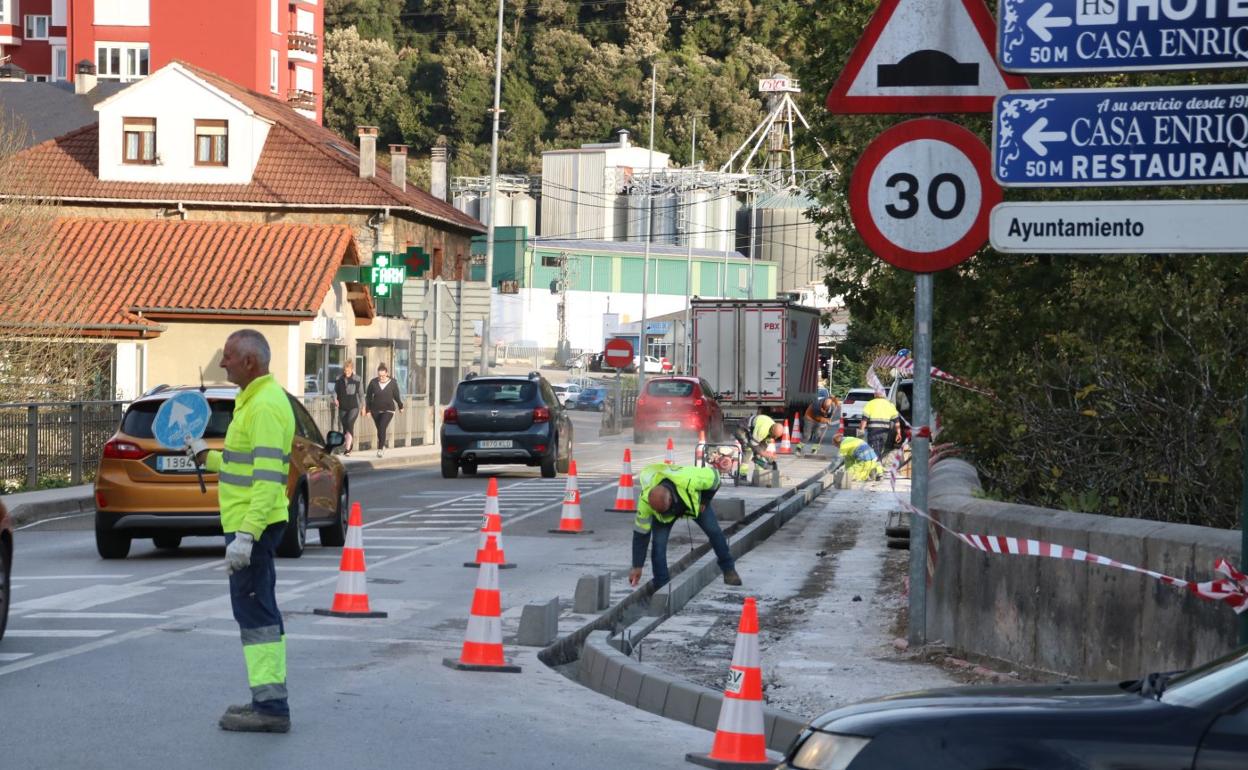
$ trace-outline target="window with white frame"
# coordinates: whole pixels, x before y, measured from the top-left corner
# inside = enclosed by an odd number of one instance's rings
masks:
[[[105,79],[128,81],[148,76],[149,72],[150,57],[148,43],[97,43],[96,48],[98,78]]]
[[[62,81],[67,80],[68,76],[67,67],[67,50],[66,46],[52,46],[53,81]]]
[[[47,40],[49,36],[50,16],[46,15],[35,15],[27,14],[25,17],[25,33],[24,38],[27,40]]]
[[[276,34],[280,33],[279,22],[280,4],[279,0],[270,0],[271,33]]]
[[[150,0],[94,0],[94,24],[100,26],[150,26]]]
[[[279,56],[277,50],[270,50],[270,91],[274,93],[279,93]]]
[[[10,16],[10,11],[9,6],[12,0],[0,0],[0,23],[9,23],[8,20]]]

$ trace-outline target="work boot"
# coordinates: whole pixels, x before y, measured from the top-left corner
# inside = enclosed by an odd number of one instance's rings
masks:
[[[245,704],[237,704],[228,706],[225,713],[228,714],[241,714],[248,713],[254,710],[252,702]]]
[[[270,714],[256,711],[249,703],[248,705],[230,707],[219,721],[220,728],[229,731],[287,733],[290,729],[290,720],[289,716]]]
[[[742,581],[738,573],[734,569],[730,569],[723,572],[723,581],[726,585],[733,586],[742,586]]]

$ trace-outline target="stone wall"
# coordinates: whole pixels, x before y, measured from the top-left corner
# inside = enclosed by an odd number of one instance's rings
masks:
[[[928,603],[928,640],[939,641],[967,654],[985,656],[1033,670],[1089,680],[1133,679],[1147,672],[1188,668],[1228,652],[1237,645],[1237,615],[1225,604],[1207,601],[1149,577],[1116,568],[1041,557],[983,554],[942,532]],[[939,462],[932,475],[928,505],[940,521],[958,532],[1031,538],[1076,548],[1172,576],[1199,581],[1212,580],[1215,559],[1239,560],[1240,536],[1236,531],[1095,515],[998,502],[976,497],[981,488],[975,468],[961,460]]]

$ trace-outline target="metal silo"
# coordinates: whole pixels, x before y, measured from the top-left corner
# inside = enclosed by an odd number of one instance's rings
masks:
[[[653,244],[674,245],[677,240],[677,216],[679,209],[679,197],[674,193],[663,193],[654,196],[653,209]]]
[[[512,204],[511,199],[508,195],[499,194],[496,199],[496,205],[492,205],[488,195],[481,199],[480,206],[481,211],[480,220],[488,226],[493,212],[497,208],[498,217],[494,224],[497,227],[510,226],[512,222]]]
[[[705,189],[694,189],[682,192],[679,199],[680,207],[678,212],[679,234],[679,245],[701,249],[706,248],[709,238],[710,206],[709,201],[711,194]]]
[[[537,202],[533,197],[525,193],[519,193],[511,198],[511,224],[515,226],[522,226],[526,228],[527,237],[532,238],[536,236],[537,214]]]
[[[822,250],[817,238],[817,226],[807,217],[807,213],[818,205],[814,200],[796,192],[784,192],[760,198],[750,218],[756,228],[752,242],[758,248],[757,258],[777,263],[777,292],[788,292],[823,280],[824,268],[818,263]]]
[[[650,231],[648,218],[649,214],[649,204],[645,193],[633,193],[628,196],[627,241],[642,242],[647,239]]]
[[[716,188],[711,191],[708,202],[707,231],[705,248],[715,251],[726,251],[735,249],[735,220],[738,204],[733,192],[726,188]]]
[[[474,193],[464,192],[453,197],[453,204],[456,209],[480,220],[480,197]]]

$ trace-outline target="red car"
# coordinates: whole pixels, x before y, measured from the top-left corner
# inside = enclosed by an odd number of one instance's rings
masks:
[[[725,436],[723,413],[708,382],[695,377],[677,376],[661,376],[647,379],[644,392],[637,399],[634,421],[634,443],[641,444],[649,440],[684,435],[696,436],[704,430],[709,441],[723,440]]]

